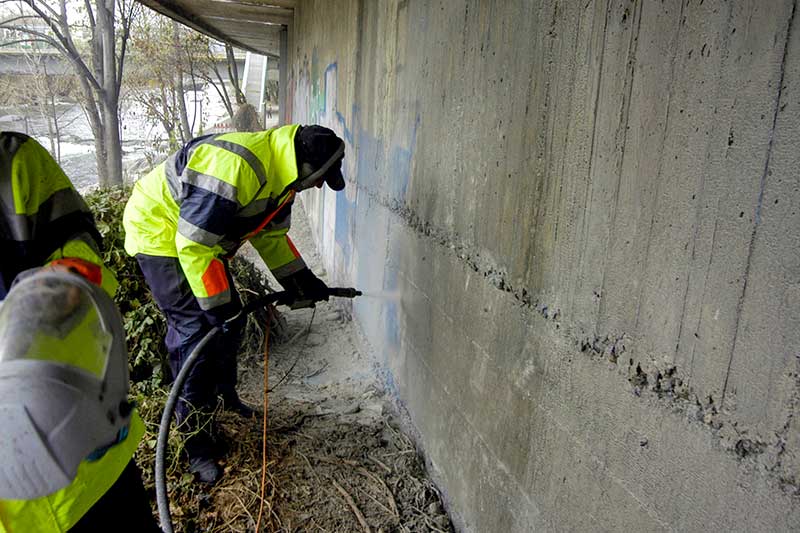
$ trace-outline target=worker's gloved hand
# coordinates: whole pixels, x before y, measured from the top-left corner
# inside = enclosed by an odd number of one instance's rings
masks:
[[[241,304],[238,302],[230,302],[205,311],[204,316],[209,324],[213,327],[219,327],[226,330],[226,322],[237,314],[241,309]]]
[[[325,283],[321,280],[308,268],[304,268],[279,281],[295,302],[308,301],[314,302],[319,301],[328,300],[329,294],[329,289]]]

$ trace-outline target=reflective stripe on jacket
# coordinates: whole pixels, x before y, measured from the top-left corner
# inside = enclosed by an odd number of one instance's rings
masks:
[[[136,411],[132,415],[128,435],[122,442],[111,447],[102,458],[96,461],[84,461],[80,463],[75,480],[67,487],[47,496],[33,500],[0,500],[0,533],[26,533],[30,532],[51,533],[60,533],[65,532],[75,525],[98,500],[107,492],[120,476],[132,457],[144,433],[144,424]],[[120,518],[124,516],[125,509],[120,509]]]
[[[231,294],[221,257],[232,255],[245,240],[250,240],[278,281],[306,266],[287,235],[294,192],[287,187],[299,178],[293,141],[299,125],[291,125],[254,133],[227,133],[194,139],[136,183],[125,210],[123,221],[126,233],[125,248],[129,254],[177,257],[199,305],[206,310],[230,302]]]
[[[13,280],[19,272],[42,265],[71,241],[81,241],[83,245],[76,243],[73,248],[80,251],[80,257],[96,264],[102,265],[97,247],[101,242],[101,238],[95,226],[93,217],[82,197],[75,190],[67,177],[47,151],[33,139],[23,134],[14,132],[0,132],[0,247],[3,251],[3,259],[0,263],[0,299],[4,298]]]

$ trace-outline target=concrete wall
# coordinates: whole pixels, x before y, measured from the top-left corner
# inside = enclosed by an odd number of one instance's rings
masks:
[[[405,404],[450,507],[465,530],[488,532],[547,530],[800,530],[800,50],[796,0],[555,0],[494,2],[473,0],[303,0],[290,33],[289,115],[294,122],[327,124],[347,140],[345,192],[302,193],[332,277],[383,296],[357,300],[354,315],[389,372],[389,382]]]

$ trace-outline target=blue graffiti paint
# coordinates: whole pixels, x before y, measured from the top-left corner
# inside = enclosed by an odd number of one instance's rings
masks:
[[[389,160],[387,171],[389,179],[389,192],[392,198],[400,202],[405,202],[406,196],[411,174],[411,169],[413,150],[416,144],[417,131],[421,120],[418,114],[410,134],[409,148],[397,146],[393,147]]]
[[[352,145],[355,141],[353,132],[348,125],[345,117],[336,107],[336,102],[327,102],[329,76],[338,76],[338,62],[331,62],[325,69],[322,76],[315,76],[317,61],[316,48],[312,57],[312,97],[318,105],[310,106],[312,114],[312,121],[317,123],[321,117],[327,116],[329,111],[333,113],[338,123],[340,133],[345,141]],[[358,122],[356,118],[358,109],[354,104],[352,111],[354,122]]]
[[[315,54],[312,58],[310,88],[309,118],[316,121],[323,117],[336,123],[331,124],[352,148],[357,148],[357,153],[348,155],[350,163],[343,168],[353,170],[359,187],[400,202],[405,202],[409,188],[420,120],[419,113],[409,129],[406,144],[387,146],[386,141],[361,127],[361,109],[354,103],[350,111],[350,121],[336,108],[337,102],[328,100],[333,88],[327,85],[337,83],[338,66],[336,62],[329,63],[323,73],[319,73],[318,59]],[[361,263],[356,271],[365,280],[381,281],[385,291],[395,291],[398,283],[396,270],[384,267],[382,259],[374,256],[357,254],[353,240],[356,233],[356,221],[360,213],[369,208],[369,196],[341,194],[335,196],[334,237],[342,262],[350,265],[355,259]],[[403,311],[399,302],[388,300],[378,307],[380,315],[373,315],[387,346],[399,349],[401,340],[400,325]],[[318,214],[324,221],[326,205],[323,201]],[[369,236],[380,241],[380,235]],[[355,198],[362,198],[359,206]],[[369,308],[376,304],[363,304]],[[377,267],[378,272],[369,270]]]
[[[352,145],[354,141],[353,134],[346,125],[346,119],[338,110],[335,114],[338,121],[341,127],[342,134],[345,141]]]
[[[339,247],[343,256],[343,260],[350,265],[352,258],[351,233],[353,225],[352,220],[354,212],[354,207],[345,194],[336,194],[336,201],[335,224],[334,233],[335,241]]]
[[[382,168],[381,161],[384,150],[383,145],[383,141],[370,134],[364,130],[360,130],[358,134],[358,150],[356,160],[356,174],[358,183],[362,186],[372,190],[380,190],[381,186],[380,172]]]

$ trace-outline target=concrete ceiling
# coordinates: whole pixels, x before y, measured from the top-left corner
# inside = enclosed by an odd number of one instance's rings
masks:
[[[279,34],[283,26],[291,23],[297,0],[138,0],[143,4],[160,13],[214,38],[231,44],[239,48],[260,54],[277,57],[279,53]]]

